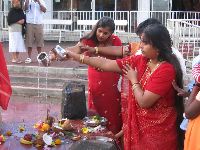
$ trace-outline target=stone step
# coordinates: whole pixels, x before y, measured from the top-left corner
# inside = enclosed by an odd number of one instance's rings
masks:
[[[8,67],[9,74],[31,74],[35,75],[37,74],[41,74],[54,75],[52,76],[57,77],[69,75],[76,75],[80,76],[83,75],[87,75],[87,69],[85,68],[66,68],[50,67],[45,67],[31,66],[27,66],[11,65],[6,66]]]
[[[79,68],[66,68],[48,67],[28,66],[8,65],[9,75],[10,75],[11,83],[13,91],[13,95],[18,95],[28,97],[35,97],[35,96],[52,98],[60,101],[62,97],[62,94],[63,86],[65,82],[74,81],[79,81],[85,85],[86,92],[87,94],[87,69]]]
[[[12,95],[18,96],[29,97],[34,97],[38,96],[39,97],[43,97],[43,100],[48,99],[53,99],[53,101],[57,101],[61,102],[62,98],[62,93],[63,89],[53,88],[40,88],[42,87],[38,88],[32,87],[16,86],[14,84],[12,87]],[[88,91],[85,91],[86,96],[87,98]]]
[[[37,88],[33,87],[21,86],[14,86],[16,85],[12,86],[13,93],[12,94],[14,95],[29,96],[31,97],[32,96],[48,97],[57,98],[61,98],[62,96],[62,89],[50,88]]]
[[[14,85],[27,85],[28,87],[30,86],[34,86],[32,85],[37,86],[46,87],[46,85],[49,87],[53,87],[62,88],[64,83],[66,82],[73,81],[77,81],[85,85],[86,89],[88,83],[87,79],[81,79],[73,77],[63,78],[45,77],[39,77],[39,78],[36,76],[30,75],[32,76],[28,75],[27,76],[25,75],[14,74],[10,75],[11,84]]]

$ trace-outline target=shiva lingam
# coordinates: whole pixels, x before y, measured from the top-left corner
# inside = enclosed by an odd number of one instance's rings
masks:
[[[55,58],[56,57],[56,59],[57,58],[61,60],[65,58],[66,56],[66,50],[60,46],[58,45],[56,45],[56,47],[52,49],[49,53],[49,56],[46,52],[42,52],[38,54],[37,59],[40,64],[42,64],[47,67],[48,66],[51,64],[51,60],[54,60]],[[54,55],[52,55],[53,52]],[[54,58],[53,56],[54,56],[56,56]]]

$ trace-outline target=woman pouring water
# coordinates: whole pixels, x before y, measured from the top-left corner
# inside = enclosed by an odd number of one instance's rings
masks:
[[[182,98],[177,96],[177,93],[172,85],[172,81],[175,80],[178,86],[182,88],[182,73],[179,61],[173,53],[172,53],[170,36],[166,28],[162,25],[151,25],[145,29],[141,37],[140,47],[143,55],[132,56],[121,59],[112,60],[101,57],[90,57],[72,52],[67,50],[65,54],[68,58],[72,58],[74,60],[100,69],[106,71],[119,73],[129,79],[128,104],[128,110],[127,108],[128,116],[127,121],[123,123],[124,141],[124,149],[129,150],[133,149],[138,150],[144,149],[173,150],[181,149],[183,142],[179,129],[180,122],[182,121],[183,105]],[[58,57],[52,53],[52,58],[57,59],[60,57]]]

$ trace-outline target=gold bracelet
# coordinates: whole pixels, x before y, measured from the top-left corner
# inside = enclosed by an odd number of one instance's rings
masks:
[[[98,54],[99,50],[98,47],[94,47],[95,49],[95,54]]]
[[[131,85],[133,86],[137,84],[141,84],[138,82],[134,83]]]
[[[83,63],[84,63],[84,59],[85,55],[80,55],[80,62]]]
[[[135,83],[132,85],[132,89],[134,92],[135,89],[139,87],[140,84],[139,83]]]

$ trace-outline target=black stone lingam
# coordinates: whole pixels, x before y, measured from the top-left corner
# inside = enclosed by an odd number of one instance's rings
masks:
[[[75,119],[82,119],[86,116],[87,112],[86,105],[85,86],[84,84],[78,81],[67,81],[63,86],[62,96],[62,100],[61,109],[62,118]]]

